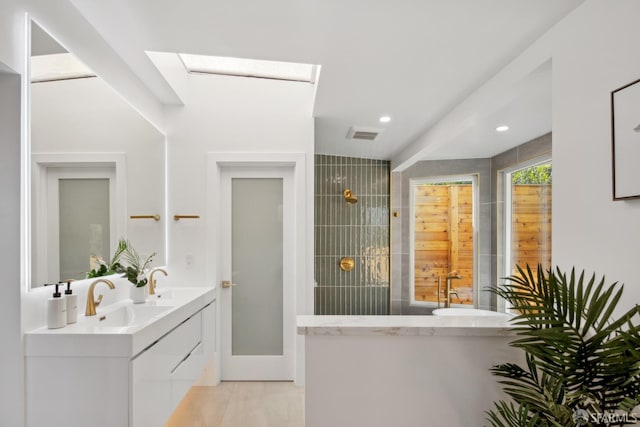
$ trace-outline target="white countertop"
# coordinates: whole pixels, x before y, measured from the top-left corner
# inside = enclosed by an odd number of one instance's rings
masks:
[[[184,288],[163,289],[160,293],[161,298],[150,296],[145,304],[137,304],[132,308],[158,307],[157,313],[140,322],[129,325],[111,326],[108,321],[101,324],[101,320],[110,320],[110,315],[123,308],[134,305],[131,300],[125,300],[103,307],[96,307],[97,315],[88,317],[83,315],[79,316],[77,322],[58,329],[38,328],[25,333],[25,353],[26,357],[51,356],[76,356],[81,357],[94,356],[131,358],[150,345],[188,318],[215,300],[215,288]],[[85,309],[83,304],[80,309]]]
[[[507,336],[516,335],[511,329],[510,322],[501,318],[462,316],[434,316],[430,315],[416,316],[327,316],[306,315],[297,317],[297,327],[299,335],[316,336]]]

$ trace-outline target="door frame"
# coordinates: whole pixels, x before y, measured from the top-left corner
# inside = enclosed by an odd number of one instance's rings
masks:
[[[49,256],[47,252],[47,228],[48,214],[46,209],[47,201],[48,171],[52,168],[86,168],[90,170],[94,168],[115,168],[115,177],[113,199],[111,203],[112,217],[116,222],[110,225],[112,240],[111,245],[116,244],[112,236],[126,236],[127,229],[126,224],[126,154],[118,152],[104,153],[44,153],[36,152],[31,154],[30,167],[32,188],[30,204],[33,217],[29,226],[33,251],[29,255],[27,286],[39,286],[47,281],[47,260]]]
[[[282,179],[282,210],[283,232],[281,236],[283,245],[282,261],[283,273],[282,291],[283,303],[282,311],[283,319],[283,354],[269,356],[233,355],[231,350],[232,340],[232,305],[234,288],[222,289],[216,298],[220,301],[221,353],[221,377],[230,380],[271,380],[282,381],[293,380],[294,373],[293,352],[295,336],[295,317],[294,291],[295,287],[294,272],[287,268],[287,260],[295,251],[291,218],[294,214],[295,208],[294,202],[288,196],[293,191],[293,167],[259,166],[250,167],[230,167],[222,169],[221,178],[221,213],[220,218],[221,228],[219,258],[220,262],[220,275],[226,280],[232,280],[232,268],[233,262],[231,248],[233,243],[232,226],[233,181],[237,178]],[[250,285],[241,282],[240,286]]]
[[[288,265],[292,268],[294,317],[290,323],[294,325],[290,333],[294,342],[291,369],[294,381],[298,384],[304,384],[304,338],[296,335],[295,315],[313,313],[313,291],[307,289],[313,286],[313,239],[306,236],[312,236],[313,226],[313,209],[309,209],[309,205],[313,206],[313,174],[306,169],[306,153],[226,153],[208,152],[207,157],[207,177],[206,200],[207,269],[206,273],[207,281],[216,287],[216,294],[220,291],[220,282],[229,278],[222,277],[222,253],[224,244],[220,203],[221,197],[222,172],[225,168],[238,167],[258,168],[263,167],[278,167],[291,168],[293,175],[293,191],[291,195],[295,209],[291,218],[293,222],[292,254],[287,255]],[[220,314],[222,310],[218,309],[216,313],[216,332],[215,383],[221,381],[221,320]]]

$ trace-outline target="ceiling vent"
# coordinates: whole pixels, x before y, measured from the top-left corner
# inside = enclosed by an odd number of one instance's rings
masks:
[[[376,140],[379,135],[384,129],[367,127],[361,127],[351,126],[347,134],[347,139],[361,140],[365,140],[370,141]]]

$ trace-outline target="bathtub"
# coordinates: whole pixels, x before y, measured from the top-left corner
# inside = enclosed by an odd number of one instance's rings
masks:
[[[486,310],[481,309],[463,308],[440,308],[433,310],[433,315],[438,316],[453,316],[476,317],[492,317],[508,319],[512,318],[513,316],[509,314]]]

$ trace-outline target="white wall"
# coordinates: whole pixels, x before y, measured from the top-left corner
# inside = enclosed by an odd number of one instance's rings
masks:
[[[296,284],[297,295],[312,295],[313,277],[313,221],[314,125],[309,106],[313,101],[315,86],[308,84],[262,79],[253,79],[223,76],[188,74],[175,54],[153,54],[152,58],[186,105],[177,107],[167,107],[165,114],[168,143],[168,186],[169,214],[200,215],[200,220],[169,221],[169,268],[172,280],[183,285],[212,285],[217,276],[213,251],[218,246],[207,240],[207,223],[215,225],[217,218],[207,218],[206,196],[215,190],[207,187],[207,153],[302,153],[305,157],[306,169],[302,178],[306,199],[295,208],[306,216],[303,234],[304,248],[298,253],[307,269]],[[298,301],[297,314],[307,314],[313,306],[305,299]],[[302,377],[302,362],[298,359],[298,378]],[[298,342],[299,358],[302,353],[301,342]],[[259,220],[259,208],[255,217]]]
[[[201,220],[169,222],[169,266],[175,277],[184,283],[202,283],[206,278],[208,261],[204,258],[207,246],[205,235],[206,193],[211,190],[206,187],[206,156],[207,152],[230,153],[303,153],[307,155],[307,209],[313,210],[313,181],[314,123],[307,105],[313,101],[314,85],[263,79],[252,79],[224,76],[188,74],[175,54],[155,54],[153,60],[184,102],[184,106],[166,107],[165,115],[168,144],[168,187],[169,215],[180,214],[201,215]],[[313,236],[311,220],[309,235]]]
[[[0,197],[3,201],[0,205],[0,267],[6,275],[3,279],[0,307],[3,320],[0,324],[0,340],[2,347],[0,356],[0,424],[9,427],[18,427],[24,424],[24,387],[21,314],[21,242],[20,229],[21,225],[20,172],[21,110],[21,81],[20,74],[24,66],[24,52],[19,48],[24,45],[23,19],[18,7],[8,3],[0,3],[0,183]]]
[[[117,94],[100,77],[31,84],[31,143],[32,153],[126,153],[126,234],[140,254],[147,255],[156,251],[153,266],[166,264],[164,236],[166,222],[164,189],[165,183],[165,137],[152,125]],[[144,215],[161,214],[161,221],[128,219],[132,215]]]
[[[14,3],[20,4],[40,26],[51,34],[62,46],[75,55],[85,64],[109,83],[115,91],[119,93],[137,110],[148,120],[161,129],[163,124],[162,105],[138,77],[131,71],[123,60],[91,25],[78,10],[71,0],[58,0],[54,2],[35,0],[8,0]]]
[[[486,411],[494,408],[493,402],[506,398],[497,379],[489,370],[493,365],[509,362],[524,365],[523,352],[507,345],[514,337],[490,333],[475,336],[447,336],[437,327],[432,329],[433,336],[403,335],[412,328],[400,328],[389,335],[370,335],[345,332],[345,336],[327,334],[306,336],[307,382],[305,389],[305,427],[355,427],[423,426],[472,427],[486,425]]]
[[[25,217],[26,213],[22,211],[20,171],[21,161],[21,140],[27,137],[26,126],[21,130],[20,121],[27,123],[21,112],[21,75],[25,72],[26,42],[26,12],[33,13],[41,23],[97,72],[108,78],[144,115],[159,123],[162,117],[161,107],[139,80],[125,67],[123,62],[97,34],[68,1],[46,2],[26,0],[7,0],[0,3],[0,73],[18,73],[11,76],[0,74],[0,172],[1,178],[0,197],[3,201],[0,208],[0,261],[4,273],[2,297],[0,303],[3,321],[0,327],[0,341],[2,345],[0,357],[0,424],[4,427],[19,427],[23,425],[25,412],[22,331],[34,326],[28,326],[30,307],[34,306],[33,301],[43,301],[45,293],[26,294],[22,273],[24,267],[22,254],[24,238],[20,235],[26,225]],[[27,322],[23,322],[22,310]]]
[[[629,308],[640,303],[640,283],[637,272],[640,253],[640,200],[612,202],[610,91],[640,78],[640,57],[638,53],[640,4],[637,0],[589,0],[561,23],[561,31],[555,31],[553,62],[553,153],[554,175],[553,214],[553,262],[567,269],[573,266],[606,276],[608,283],[618,281],[626,284],[621,308]],[[640,179],[636,174],[626,178],[636,180]]]
[[[7,74],[0,72],[0,184],[0,200],[0,236],[0,269],[3,273],[3,281],[0,299],[0,310],[3,319],[0,323],[0,340],[2,347],[0,354],[0,424],[9,427],[22,425],[24,417],[24,386],[22,340],[21,301],[21,207],[20,189],[21,175],[20,167],[21,147],[21,114],[21,80],[19,74]]]
[[[575,268],[606,276],[609,283],[616,281],[626,283],[625,294],[619,310],[627,309],[640,302],[640,284],[637,278],[636,267],[640,250],[640,200],[612,202],[610,91],[640,78],[640,57],[638,53],[640,3],[636,0],[587,0],[535,42],[443,118],[418,140],[393,158],[394,171],[403,170],[420,156],[428,155],[460,133],[480,115],[492,113],[513,85],[548,61],[552,61],[552,121],[554,178],[553,219],[553,263],[565,269]]]

